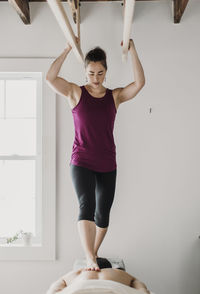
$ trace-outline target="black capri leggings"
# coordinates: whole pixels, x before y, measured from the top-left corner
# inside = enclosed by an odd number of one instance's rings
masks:
[[[80,210],[78,220],[87,220],[94,221],[98,227],[104,228],[108,227],[109,223],[109,216],[114,197],[116,181],[116,177],[117,171],[116,169],[112,171],[108,172],[99,172],[80,166],[70,164],[70,172],[72,177],[72,181],[78,198]]]

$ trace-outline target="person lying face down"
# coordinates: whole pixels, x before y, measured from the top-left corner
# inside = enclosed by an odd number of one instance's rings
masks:
[[[70,285],[77,283],[80,281],[89,280],[108,280],[117,282],[144,292],[145,293],[150,294],[150,292],[147,288],[145,284],[123,270],[124,269],[118,268],[113,269],[110,263],[110,268],[107,264],[110,262],[106,259],[101,258],[97,258],[97,261],[100,268],[100,271],[91,271],[84,268],[82,268],[77,270],[73,270],[64,275],[52,284],[48,290],[46,294],[53,294],[57,293]],[[101,266],[102,260],[104,265],[102,265]]]

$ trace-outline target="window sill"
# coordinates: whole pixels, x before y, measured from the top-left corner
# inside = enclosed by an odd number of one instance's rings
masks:
[[[26,246],[23,244],[1,244],[0,247],[0,260],[3,261],[10,260],[8,261],[14,260],[12,261],[21,260],[28,260],[33,261],[39,260],[37,261],[46,260],[55,260],[55,251],[53,246],[47,246],[40,244],[33,244],[30,246]]]
[[[43,245],[41,244],[33,244],[29,246],[22,244],[0,244],[0,247],[10,247],[8,248],[15,247],[40,247]]]

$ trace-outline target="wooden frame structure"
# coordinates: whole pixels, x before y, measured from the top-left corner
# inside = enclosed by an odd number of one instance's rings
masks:
[[[74,33],[69,21],[66,13],[60,1],[61,0],[47,0],[48,3],[53,13],[56,18],[58,23],[66,38],[72,47],[74,53],[79,61],[83,63],[84,61],[84,57],[79,44],[77,43],[75,34]],[[78,22],[79,24],[80,26],[80,22]]]
[[[68,3],[70,7],[74,23],[77,25],[77,35],[80,40],[80,0],[69,0]]]
[[[25,24],[30,24],[30,18],[29,1],[27,0],[22,1],[18,0],[8,0],[9,4],[14,8],[24,23]]]
[[[189,1],[190,0],[173,0],[174,6],[174,23],[180,23],[181,18]]]
[[[57,20],[57,21],[65,36],[71,45],[76,56],[79,61],[82,62],[83,60],[83,54],[79,45],[77,44],[74,32],[73,31],[69,21],[66,13],[60,1],[61,0],[47,0],[48,3],[53,13]],[[124,0],[124,24],[123,37],[122,60],[125,61],[127,60],[129,42],[132,22],[135,3],[135,0]],[[78,18],[75,12],[75,6],[73,2],[73,6],[71,0],[71,10],[72,8],[74,22],[78,23],[77,24],[77,29],[79,33],[79,38],[80,36],[80,18]],[[76,8],[78,11],[79,9]],[[77,7],[77,2],[76,5]]]
[[[29,2],[46,2],[46,0],[0,0],[0,2],[4,2],[8,1],[14,8],[24,23],[25,24],[30,24]],[[62,2],[68,2],[71,8],[73,16],[74,22],[76,23],[80,11],[79,6],[82,2],[99,2],[97,1],[106,2],[120,2],[123,0],[62,0]],[[168,1],[172,1],[173,5],[174,23],[180,23],[180,21],[182,17],[189,0],[170,0]],[[153,0],[133,0],[136,1],[144,1],[148,2]]]
[[[64,9],[60,0],[22,0],[7,0],[12,5],[19,15],[22,20],[25,24],[30,24],[30,19],[29,2],[48,2],[49,5],[58,23],[66,38],[71,45],[75,55],[80,62],[83,62],[83,54],[81,50],[80,44],[81,43],[77,44],[75,35],[69,21],[66,13]],[[127,60],[128,49],[129,41],[131,33],[131,27],[133,18],[135,3],[137,1],[142,1],[140,0],[123,0],[123,4],[124,8],[123,13],[124,22],[123,35],[122,59],[123,61]],[[103,2],[114,1],[118,2],[121,0],[63,0],[62,2],[68,2],[70,7],[74,23],[76,23],[77,27],[77,35],[80,41],[80,3],[83,2],[93,1],[91,2],[105,1]],[[174,23],[180,23],[181,18],[189,1],[190,0],[173,0],[174,19]],[[149,0],[141,0],[144,1],[151,1]]]

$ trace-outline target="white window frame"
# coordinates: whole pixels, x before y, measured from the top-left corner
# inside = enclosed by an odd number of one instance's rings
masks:
[[[36,166],[36,170],[37,176],[36,181],[39,181],[36,188],[42,191],[37,191],[38,198],[36,202],[36,209],[42,219],[37,218],[41,224],[39,227],[36,223],[36,231],[41,226],[41,231],[37,231],[41,237],[41,242],[38,243],[34,241],[32,246],[25,246],[19,243],[3,244],[0,243],[0,260],[55,260],[56,258],[55,238],[56,218],[56,93],[46,84],[46,73],[54,60],[51,58],[0,58],[0,77],[6,77],[6,73],[13,77],[20,78],[24,75],[28,78],[33,78],[35,73],[40,74],[42,78],[42,83],[38,83],[42,93],[40,100],[41,104],[37,103],[37,114],[39,110],[39,119],[36,121],[42,126],[36,129],[38,130],[42,129],[42,133],[39,134],[43,144],[38,144],[43,147],[37,153],[38,158]],[[41,176],[37,175],[42,171]]]

